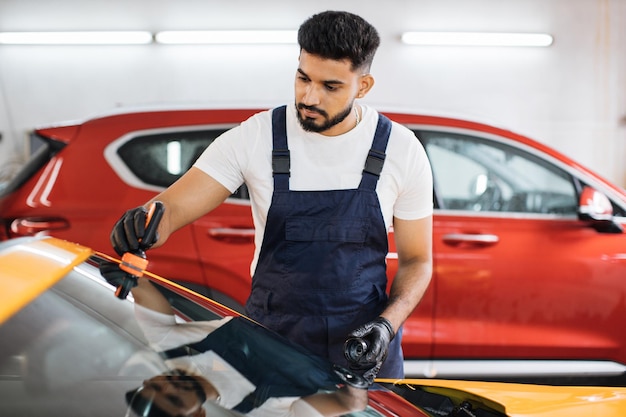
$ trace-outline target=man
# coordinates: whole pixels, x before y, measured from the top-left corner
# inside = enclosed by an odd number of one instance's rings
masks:
[[[178,181],[153,199],[164,203],[165,213],[159,225],[157,242],[141,241],[141,248],[162,245],[171,233],[214,209],[243,183],[248,186],[256,232],[256,248],[252,266],[252,290],[246,305],[247,315],[337,364],[350,365],[344,356],[344,341],[350,336],[365,339],[367,350],[360,360],[370,381],[377,375],[396,379],[403,377],[403,360],[401,348],[401,326],[420,300],[429,283],[432,267],[432,176],[425,152],[411,131],[378,114],[374,109],[356,102],[370,91],[375,83],[370,68],[380,40],[376,29],[360,17],[346,12],[327,11],[313,16],[304,22],[298,32],[300,52],[295,82],[295,103],[257,114],[219,137]],[[114,227],[111,238],[115,250],[120,254],[138,248],[144,232],[146,208],[140,207],[128,211]],[[393,225],[398,259],[398,269],[388,298],[386,288],[387,232]]]
[[[138,285],[132,289],[137,321],[150,345],[158,351],[172,370],[145,380],[142,386],[125,394],[131,410],[142,416],[204,416],[210,407],[221,407],[251,416],[306,416],[315,417],[338,416],[365,409],[368,401],[366,384],[355,379],[330,377],[325,374],[327,362],[286,345],[280,340],[244,318],[227,317],[222,320],[177,322],[172,307],[160,291],[145,278],[138,278]],[[115,286],[126,276],[114,262],[102,261],[101,274]],[[284,375],[275,365],[277,360],[288,370]],[[319,391],[323,383],[328,391]]]

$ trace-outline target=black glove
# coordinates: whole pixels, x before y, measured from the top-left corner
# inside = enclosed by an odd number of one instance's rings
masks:
[[[129,274],[122,270],[120,268],[119,264],[105,260],[101,260],[99,264],[99,268],[101,275],[105,278],[107,282],[116,287],[118,287],[123,284],[125,278],[129,278],[130,280],[130,288],[137,286],[137,279],[131,276],[129,277]]]
[[[395,334],[391,324],[385,317],[378,317],[378,318],[363,325],[350,333],[349,338],[346,342],[344,348],[344,353],[350,365],[350,368],[354,370],[365,370],[363,377],[371,384],[378,373],[387,355],[389,345]]]
[[[333,369],[336,375],[346,384],[354,388],[363,389],[367,389],[371,382],[367,381],[363,377],[356,374],[338,365],[333,365]]]
[[[113,249],[121,256],[127,252],[135,252],[139,250],[148,250],[158,239],[158,234],[156,231],[158,223],[151,227],[151,233],[146,233],[146,220],[148,211],[142,206],[129,210],[117,221],[112,230],[110,238]]]

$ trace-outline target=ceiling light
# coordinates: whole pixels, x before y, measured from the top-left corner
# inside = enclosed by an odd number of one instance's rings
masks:
[[[89,31],[85,32],[0,32],[0,44],[31,45],[104,45],[109,44],[113,45],[126,44],[148,44],[152,42],[152,33],[143,31]]]
[[[526,46],[543,47],[550,46],[553,42],[553,38],[550,34],[536,33],[491,33],[469,32],[406,32],[402,34],[401,39],[403,43],[411,45],[446,46]]]
[[[250,30],[242,31],[237,31],[228,30],[224,31],[166,31],[158,32],[155,36],[156,43],[167,44],[295,44],[297,41],[297,31],[285,30],[276,30],[254,31]]]

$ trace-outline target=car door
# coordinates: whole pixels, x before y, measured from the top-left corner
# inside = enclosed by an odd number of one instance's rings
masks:
[[[577,217],[578,195],[584,180],[574,169],[529,147],[523,147],[505,139],[436,131],[417,131],[432,163],[437,200],[434,222],[434,267],[433,284],[435,291],[433,358],[476,359],[480,358],[501,359],[609,359],[624,363],[626,339],[619,323],[626,312],[626,236],[622,233],[600,233]]]
[[[253,252],[253,237],[254,233],[247,191],[244,187],[235,193],[224,203],[211,212],[171,235],[166,245],[150,251],[151,268],[156,272],[175,280],[230,307],[240,310],[250,291],[250,278],[249,267]],[[196,126],[155,129],[133,133],[115,142],[107,155],[112,165],[117,167],[118,174],[135,187],[153,190],[150,197],[173,183],[187,171],[210,143],[232,125],[216,124],[209,126]]]

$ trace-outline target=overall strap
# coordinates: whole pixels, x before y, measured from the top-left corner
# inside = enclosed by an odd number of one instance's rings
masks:
[[[378,122],[373,141],[372,146],[368,153],[359,189],[371,190],[375,190],[377,182],[383,167],[386,155],[385,153],[392,126],[391,122],[386,116],[379,114]]]
[[[272,131],[273,139],[272,166],[274,182],[274,190],[282,190],[284,191],[289,189],[290,163],[290,156],[287,142],[286,121],[286,105],[275,108],[272,112]]]

